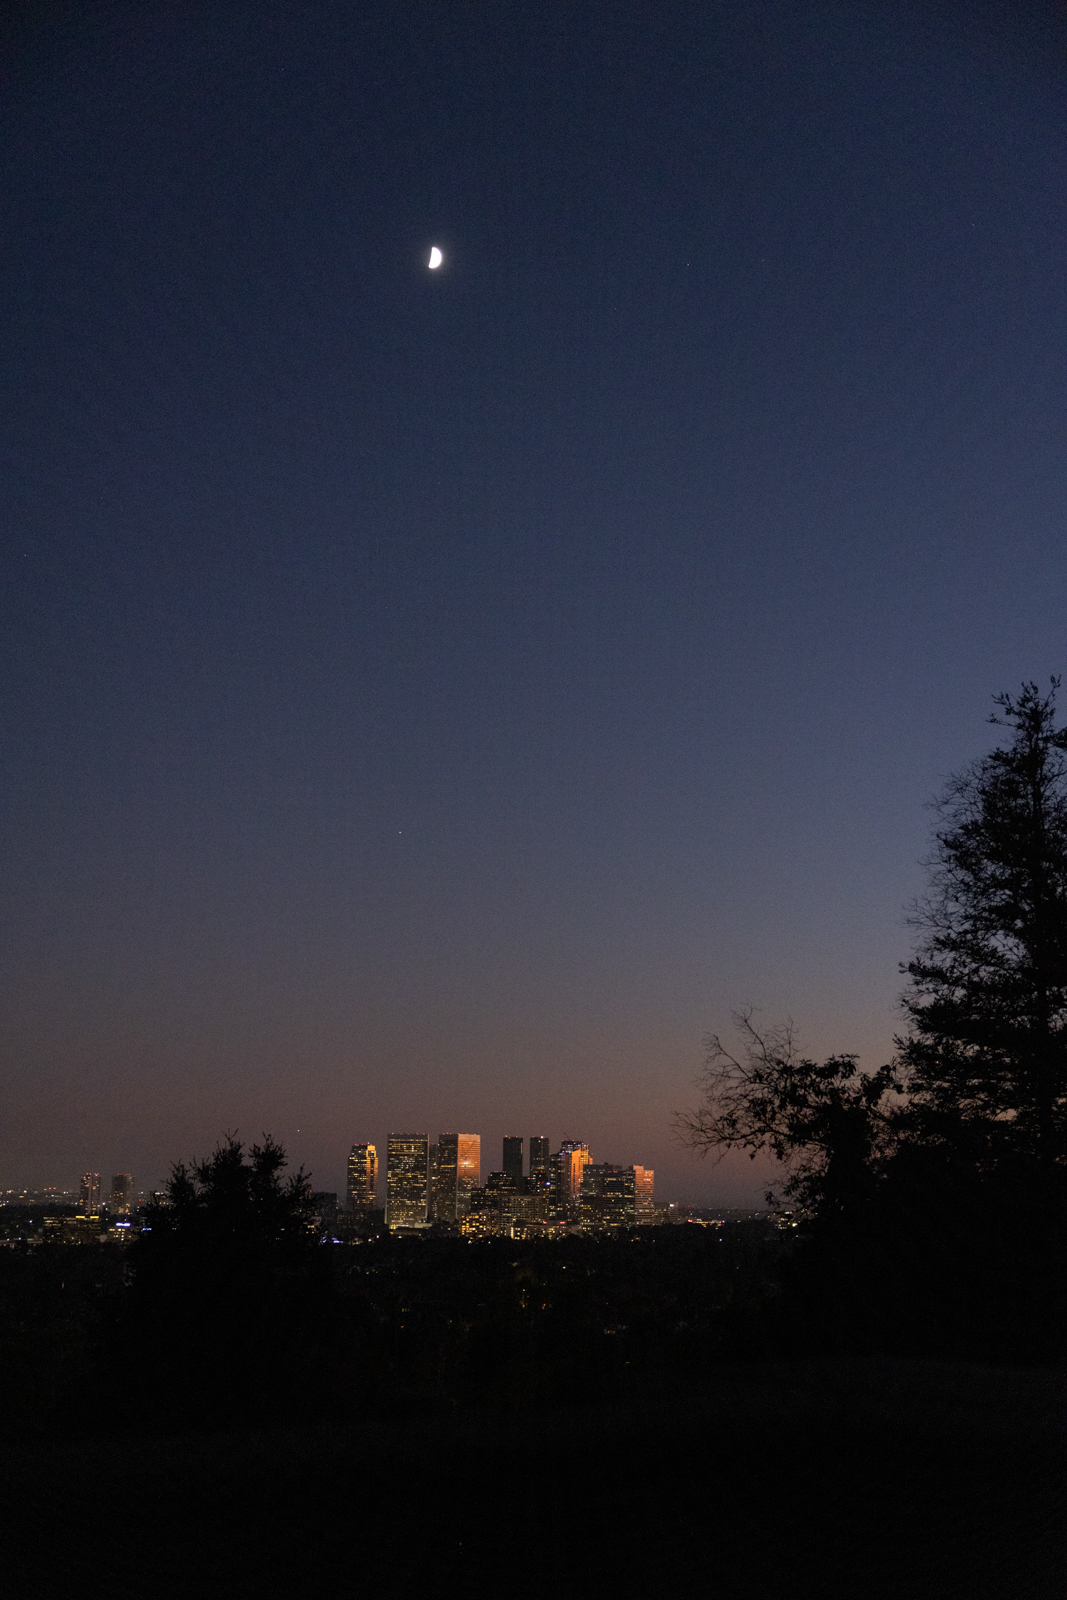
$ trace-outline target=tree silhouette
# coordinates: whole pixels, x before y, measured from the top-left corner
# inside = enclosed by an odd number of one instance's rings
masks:
[[[206,1160],[174,1163],[164,1203],[150,1208],[148,1223],[151,1238],[144,1256],[170,1251],[202,1251],[205,1246],[216,1254],[239,1253],[243,1259],[260,1262],[267,1256],[276,1267],[287,1257],[298,1257],[310,1240],[310,1179],[300,1170],[283,1181],[281,1175],[288,1161],[284,1149],[266,1134],[261,1144],[252,1144],[246,1160],[243,1146],[234,1134],[227,1135]]]
[[[1056,677],[1046,695],[1029,682],[1017,697],[999,695],[991,723],[1012,729],[1012,739],[953,778],[936,806],[940,824],[931,861],[931,891],[912,917],[923,938],[916,956],[904,969],[911,980],[904,1002],[911,1030],[898,1044],[910,1098],[912,1129],[920,1138],[953,1145],[982,1165],[1007,1157],[1037,1158],[1045,1169],[1065,1161],[1067,1146],[1067,729],[1055,727]]]
[[[684,1144],[720,1159],[730,1149],[771,1153],[782,1165],[787,1176],[780,1193],[768,1192],[768,1203],[790,1202],[823,1217],[852,1211],[869,1196],[878,1169],[893,1145],[896,1074],[890,1065],[871,1075],[860,1072],[855,1055],[835,1056],[821,1063],[800,1056],[789,1024],[760,1033],[753,1024],[751,1010],[734,1015],[742,1046],[735,1055],[716,1034],[708,1042],[700,1105],[676,1116],[675,1127]]]
[[[324,1286],[309,1222],[309,1182],[302,1170],[283,1180],[286,1154],[269,1135],[247,1151],[235,1135],[227,1135],[208,1159],[173,1166],[165,1202],[148,1208],[145,1231],[132,1249],[128,1323],[142,1363],[141,1402],[162,1410],[164,1420],[233,1421],[277,1414],[292,1392],[301,1353],[314,1339]]]

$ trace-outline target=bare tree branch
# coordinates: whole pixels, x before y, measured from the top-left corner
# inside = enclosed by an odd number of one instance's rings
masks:
[[[843,1207],[868,1189],[875,1167],[894,1144],[897,1079],[892,1064],[871,1075],[861,1072],[855,1055],[839,1055],[818,1063],[800,1055],[791,1021],[762,1032],[754,1025],[752,1007],[733,1015],[740,1043],[736,1054],[715,1034],[708,1041],[699,1105],[675,1114],[675,1132],[683,1144],[719,1161],[730,1150],[745,1150],[753,1160],[761,1151],[771,1154],[782,1166],[787,1177],[780,1194],[768,1193],[769,1203],[789,1200],[814,1209]]]

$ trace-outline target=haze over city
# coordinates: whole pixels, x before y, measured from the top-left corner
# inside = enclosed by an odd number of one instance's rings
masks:
[[[1067,208],[1063,16],[1051,6],[820,3],[348,6],[229,0],[224,4],[24,8],[4,24],[1,503],[4,540],[0,1187],[72,1185],[87,1167],[162,1183],[173,1159],[207,1154],[225,1130],[273,1134],[322,1189],[342,1191],[349,1145],[403,1129],[474,1128],[490,1153],[513,1131],[587,1141],[597,1160],[654,1167],[657,1197],[757,1205],[767,1168],[735,1156],[715,1168],[673,1142],[672,1113],[693,1099],[706,1037],[748,1003],[770,1022],[790,1016],[812,1056],[854,1050],[872,1068],[889,1058],[935,792],[990,742],[991,695],[1063,667],[1067,602],[1064,243]]]

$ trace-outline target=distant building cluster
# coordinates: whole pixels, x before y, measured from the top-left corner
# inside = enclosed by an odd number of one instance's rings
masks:
[[[83,1217],[100,1216],[103,1208],[110,1219],[130,1216],[137,1204],[137,1195],[132,1174],[122,1173],[112,1176],[107,1194],[103,1193],[101,1175],[95,1172],[86,1172],[80,1180],[79,1209]]]
[[[523,1136],[504,1136],[500,1169],[481,1180],[481,1139],[477,1134],[441,1133],[433,1143],[426,1133],[396,1133],[387,1138],[384,1222],[393,1233],[437,1227],[473,1238],[502,1235],[514,1238],[549,1236],[571,1231],[604,1232],[658,1221],[654,1200],[654,1174],[651,1168],[594,1162],[586,1143],[565,1139],[554,1153],[546,1136],[529,1137],[527,1164]],[[368,1216],[377,1209],[378,1154],[373,1144],[355,1143],[348,1164],[347,1209],[352,1217]]]
[[[368,1142],[354,1142],[348,1157],[346,1191],[342,1205],[336,1193],[310,1192],[308,1219],[322,1240],[341,1240],[386,1226],[393,1234],[433,1232],[455,1234],[471,1239],[503,1236],[515,1239],[553,1237],[573,1232],[603,1234],[635,1226],[696,1219],[693,1208],[655,1204],[652,1168],[594,1161],[586,1142],[564,1139],[554,1152],[546,1136],[504,1136],[499,1169],[482,1178],[481,1138],[478,1134],[442,1133],[432,1143],[427,1133],[389,1134],[382,1175],[376,1146]],[[84,1244],[107,1240],[126,1243],[142,1229],[146,1204],[167,1202],[166,1191],[138,1194],[131,1173],[113,1174],[107,1184],[99,1172],[84,1172],[76,1189],[11,1190],[0,1193],[0,1208],[14,1208],[0,1227],[0,1245],[23,1239],[33,1243]],[[385,1207],[380,1206],[381,1179],[384,1175]]]
[[[105,1192],[100,1172],[87,1172],[82,1175],[77,1192],[54,1189],[27,1191],[5,1197],[5,1204],[21,1203],[39,1213],[39,1239],[45,1243],[89,1243],[101,1239],[124,1240],[134,1227],[133,1219],[139,1208],[140,1198],[136,1192],[132,1175],[127,1173],[113,1175]]]

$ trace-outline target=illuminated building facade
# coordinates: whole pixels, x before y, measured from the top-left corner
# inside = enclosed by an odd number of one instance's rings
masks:
[[[582,1179],[585,1168],[590,1164],[591,1158],[588,1147],[584,1142],[564,1140],[557,1154],[557,1189],[559,1208],[566,1214],[577,1213],[582,1186]]]
[[[548,1176],[539,1174],[532,1178],[528,1178],[524,1184],[522,1216],[527,1220],[544,1223],[550,1220],[553,1210],[553,1190]]]
[[[633,1167],[635,1178],[635,1220],[638,1225],[652,1225],[656,1222],[654,1196],[654,1170],[638,1166]]]
[[[47,1244],[85,1244],[94,1243],[101,1235],[101,1218],[93,1213],[82,1216],[50,1218],[44,1220],[42,1228],[42,1243]]]
[[[99,1210],[101,1198],[101,1178],[99,1173],[83,1173],[80,1188],[80,1206],[84,1215],[96,1214]]]
[[[481,1180],[480,1163],[480,1136],[471,1134],[459,1134],[457,1154],[457,1213],[461,1216],[467,1211],[471,1192],[479,1185]]]
[[[432,1213],[434,1220],[446,1223],[454,1223],[467,1213],[471,1191],[480,1183],[480,1136],[469,1134],[441,1133],[437,1143],[437,1157],[433,1172]]]
[[[636,1187],[634,1167],[622,1167],[609,1163],[596,1164],[588,1163],[583,1171],[580,1201],[580,1218],[583,1226],[593,1231],[603,1231],[621,1227],[634,1226],[636,1221]]]
[[[378,1159],[375,1145],[366,1143],[354,1143],[348,1159],[346,1198],[347,1211],[355,1215],[364,1215],[376,1206],[378,1170]]]
[[[500,1220],[498,1208],[486,1198],[482,1189],[477,1189],[471,1193],[468,1212],[459,1220],[460,1233],[467,1239],[478,1239],[496,1236],[500,1231]]]
[[[528,1228],[537,1223],[543,1227],[548,1212],[543,1197],[527,1193],[521,1178],[518,1185],[506,1171],[488,1174],[484,1187],[473,1188],[469,1198],[468,1211],[461,1221],[461,1230],[465,1237],[485,1237],[502,1234],[512,1237],[524,1237]]]
[[[387,1178],[386,1223],[390,1229],[426,1227],[428,1220],[428,1136],[424,1134],[389,1134],[387,1150]]]
[[[108,1209],[111,1214],[128,1215],[133,1208],[135,1200],[134,1181],[130,1173],[112,1175]]]

